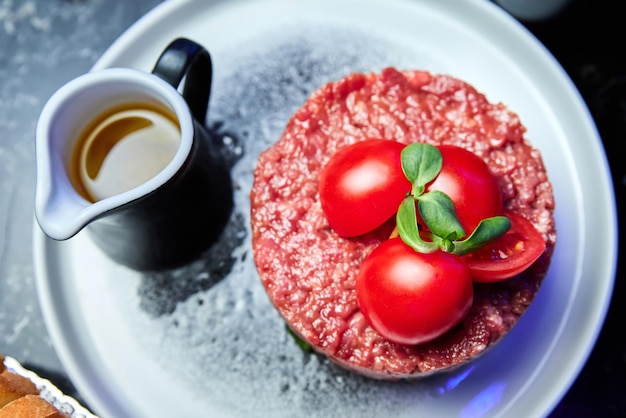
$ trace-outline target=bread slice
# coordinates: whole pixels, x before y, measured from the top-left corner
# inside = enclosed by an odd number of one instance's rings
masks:
[[[39,395],[39,392],[35,385],[27,378],[16,374],[5,368],[0,374],[0,408],[4,407],[7,404],[21,397],[28,395]]]
[[[29,394],[14,400],[0,409],[0,418],[66,418],[62,413],[44,399],[37,395],[33,395]]]

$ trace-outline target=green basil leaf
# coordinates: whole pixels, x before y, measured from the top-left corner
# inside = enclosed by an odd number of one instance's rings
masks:
[[[418,252],[425,253],[429,253],[438,249],[438,245],[433,242],[429,242],[422,240],[417,223],[417,219],[415,205],[415,201],[412,196],[408,196],[401,203],[396,216],[396,222],[401,239],[409,246]]]
[[[462,241],[456,241],[455,244],[454,253],[458,255],[464,255],[473,252],[503,236],[511,227],[511,222],[506,216],[497,216],[482,220],[476,228],[468,238]]]
[[[429,144],[419,143],[412,143],[404,148],[401,153],[402,170],[407,178],[413,185],[413,189],[412,193],[416,197],[420,196],[424,191],[425,185],[432,181],[438,175],[441,170],[443,162],[440,151],[436,147]]]
[[[452,200],[444,193],[440,191],[432,191],[422,195],[418,199],[418,208],[422,219],[429,230],[435,235],[445,240],[454,241],[464,236],[465,232],[457,216],[455,206]]]

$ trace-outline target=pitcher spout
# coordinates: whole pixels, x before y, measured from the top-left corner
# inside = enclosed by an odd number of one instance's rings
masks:
[[[74,236],[89,223],[103,214],[95,208],[93,203],[87,201],[75,192],[62,184],[55,185],[45,179],[39,181],[36,187],[35,206],[35,216],[40,227],[46,235],[55,240],[65,240]]]
[[[70,179],[68,166],[68,161],[73,143],[66,140],[71,137],[71,133],[65,128],[69,125],[65,123],[66,113],[55,110],[48,104],[44,109],[43,114],[48,116],[41,118],[37,127],[36,144],[36,164],[37,172],[35,194],[35,217],[43,232],[51,238],[57,240],[66,240],[77,234],[82,228],[105,212],[107,208],[87,200],[77,192]],[[53,124],[49,122],[54,118],[60,119],[61,123]]]

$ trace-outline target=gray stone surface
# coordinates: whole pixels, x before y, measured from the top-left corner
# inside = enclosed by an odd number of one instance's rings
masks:
[[[35,169],[34,133],[39,113],[48,97],[64,83],[89,69],[112,42],[132,24],[161,1],[154,0],[0,0],[0,352],[13,357],[33,368],[63,375],[62,367],[49,339],[38,303],[35,285],[32,258],[32,240]]]

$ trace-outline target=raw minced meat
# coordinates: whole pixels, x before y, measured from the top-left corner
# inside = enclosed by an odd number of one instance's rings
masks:
[[[509,332],[533,300],[547,271],[556,238],[556,231],[553,215],[554,197],[540,154],[524,137],[525,129],[516,115],[501,104],[492,104],[469,84],[453,77],[420,71],[400,71],[389,67],[378,74],[352,74],[317,90],[293,116],[277,143],[260,155],[251,194],[251,216],[254,257],[261,280],[272,302],[292,329],[320,352],[339,364],[366,375],[379,378],[419,377],[460,365],[484,352]],[[505,208],[521,214],[531,221],[546,240],[546,251],[533,267],[517,277],[496,284],[476,284],[473,307],[462,323],[446,334],[429,343],[413,346],[400,345],[387,341],[368,325],[356,304],[355,278],[364,259],[381,242],[388,237],[394,224],[390,223],[365,236],[347,239],[339,237],[329,226],[319,202],[318,181],[321,169],[337,150],[347,145],[368,138],[385,138],[405,143],[420,142],[457,145],[470,150],[485,160],[501,186]]]

